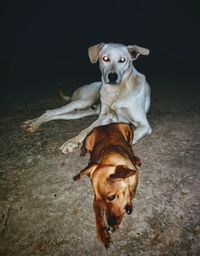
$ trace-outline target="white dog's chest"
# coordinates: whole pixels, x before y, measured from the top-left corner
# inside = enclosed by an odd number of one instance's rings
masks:
[[[130,103],[131,91],[129,91],[126,87],[126,91],[118,86],[114,86],[110,87],[108,86],[104,86],[101,90],[101,101],[103,108],[106,112],[108,114],[112,114],[112,118],[114,122],[125,122],[129,121],[131,115],[130,111],[132,108],[130,107]]]
[[[121,87],[117,85],[112,86],[112,87],[108,85],[104,85],[106,86],[102,86],[100,94],[101,94],[101,103],[106,105],[109,109],[115,112],[117,112],[120,108],[124,108],[128,107],[128,104],[130,104],[131,90],[129,90],[126,88],[125,90]]]
[[[124,101],[126,97],[125,93],[121,90],[120,86],[116,85],[111,86],[109,85],[106,85],[102,86],[100,94],[101,94],[101,100],[102,104],[106,104],[108,106],[112,109],[114,110],[114,109],[120,102],[123,98],[123,102]],[[126,92],[127,94],[127,91]]]

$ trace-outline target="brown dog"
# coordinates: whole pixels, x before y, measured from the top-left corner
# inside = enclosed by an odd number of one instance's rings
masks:
[[[83,175],[87,175],[90,177],[95,196],[94,203],[93,205],[96,219],[97,236],[103,243],[106,248],[108,248],[111,242],[109,230],[115,231],[121,223],[124,213],[131,214],[132,210],[132,204],[131,200],[133,199],[136,189],[138,181],[138,173],[136,165],[140,166],[141,164],[140,159],[134,156],[131,146],[133,139],[133,133],[129,124],[111,124],[102,126],[93,129],[84,141],[80,154],[84,156],[88,151],[90,154],[90,161],[87,167],[74,177],[75,181],[80,179]],[[105,220],[105,218],[107,221],[107,225]]]

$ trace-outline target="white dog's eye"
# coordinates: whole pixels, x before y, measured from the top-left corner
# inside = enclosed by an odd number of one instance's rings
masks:
[[[110,58],[107,56],[103,56],[103,61],[108,62],[110,62]]]
[[[121,59],[120,58],[118,62],[120,63],[124,63],[126,60],[123,56]]]

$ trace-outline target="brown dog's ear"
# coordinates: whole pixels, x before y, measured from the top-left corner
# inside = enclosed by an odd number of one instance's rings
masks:
[[[150,52],[149,49],[145,48],[135,45],[128,45],[127,48],[131,56],[132,61],[136,60],[139,56],[140,55],[149,55]]]
[[[123,123],[119,124],[117,124],[118,129],[120,130],[123,135],[125,139],[129,144],[131,147],[133,140],[133,131],[131,125]]]
[[[90,61],[90,62],[94,64],[95,63],[98,61],[99,55],[100,50],[102,49],[105,44],[106,43],[102,43],[95,45],[88,48],[88,53]]]
[[[120,165],[116,167],[115,172],[115,173],[110,175],[109,178],[110,179],[114,181],[116,179],[125,179],[136,174],[136,170],[130,169],[122,165]]]
[[[80,179],[85,175],[90,176],[90,173],[95,170],[98,166],[98,164],[96,163],[89,163],[87,167],[80,171],[79,174],[78,174],[75,176],[73,178],[74,181],[78,181]]]

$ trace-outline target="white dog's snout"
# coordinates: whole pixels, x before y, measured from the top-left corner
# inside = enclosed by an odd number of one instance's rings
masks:
[[[118,78],[118,74],[115,72],[110,72],[108,75],[108,79],[111,84],[112,84],[116,83]]]
[[[111,69],[113,70],[109,70],[102,72],[102,76],[105,83],[108,84],[120,84],[121,82],[121,76],[120,72],[116,72],[118,71]]]

